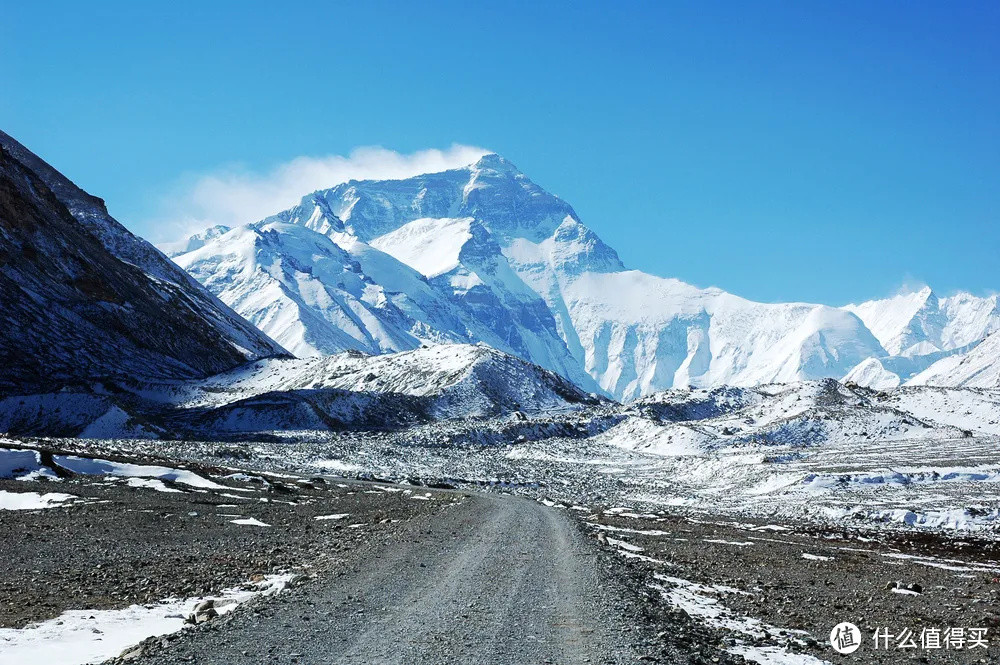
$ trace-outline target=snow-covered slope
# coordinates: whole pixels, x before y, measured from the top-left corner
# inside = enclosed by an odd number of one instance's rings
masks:
[[[858,305],[848,305],[843,308],[856,314],[862,319],[890,355],[920,356],[939,351],[955,350],[976,342],[996,330],[1000,329],[1000,306],[997,295],[978,297],[964,292],[940,299],[929,287],[925,286],[918,290],[902,292],[890,298],[865,302]]]
[[[966,353],[943,358],[909,380],[908,385],[920,385],[986,388],[1000,388],[1000,331],[992,333]]]
[[[468,327],[474,338],[557,372],[589,391],[597,390],[596,384],[572,354],[548,305],[513,268],[493,233],[474,218],[418,219],[374,240],[373,245],[421,269],[435,287],[442,292],[475,322]],[[414,246],[424,251],[413,251]]]
[[[885,363],[877,358],[870,357],[855,366],[844,378],[846,384],[855,384],[879,390],[886,390],[900,386],[900,376],[885,367]]]
[[[943,368],[960,362],[959,358],[992,332],[1000,329],[1000,308],[997,296],[979,297],[966,293],[940,298],[927,286],[917,289],[904,291],[890,298],[849,305],[844,308],[860,317],[887,351],[887,355],[877,359],[868,359],[850,371],[844,379],[873,387],[885,387],[906,382],[938,362],[942,363],[935,372],[940,374]]]
[[[372,241],[372,246],[391,255],[431,279],[452,271],[461,265],[460,255],[463,248],[473,237],[472,229],[475,222],[473,218],[427,218],[415,220]]]
[[[995,301],[962,296],[939,300],[928,292],[884,302],[837,308],[799,303],[762,305],[713,288],[703,289],[677,281],[626,269],[615,252],[582,223],[569,204],[543,190],[502,157],[491,153],[468,167],[401,180],[349,182],[305,196],[299,205],[254,225],[284,228],[293,224],[322,234],[347,251],[356,244],[408,266],[423,278],[462,325],[446,329],[422,318],[421,341],[482,341],[564,375],[589,391],[598,389],[619,399],[631,399],[670,387],[737,385],[843,377],[868,359],[895,359],[876,373],[883,384],[902,381],[948,353],[956,353],[1000,324]],[[265,318],[265,302],[241,304],[228,296],[239,271],[221,271],[204,262],[195,276],[255,323]],[[230,233],[194,252],[204,260],[206,249],[231,237]],[[292,342],[264,324],[263,330],[292,347]],[[364,271],[375,284],[385,286],[378,275]],[[178,263],[192,265],[191,255],[180,255]],[[309,316],[301,315],[301,327],[310,328]],[[313,345],[313,351],[339,350]]]
[[[349,243],[349,252],[325,236],[301,226],[279,223],[236,228],[208,242],[204,246],[176,258],[177,262],[223,300],[298,357],[335,353],[350,349],[373,353],[384,353],[417,348],[424,342],[467,341],[462,322],[414,270],[358,242]]]
[[[259,358],[285,353],[283,349],[233,312],[151,245],[131,234],[108,215],[102,201],[87,194],[4,133],[0,132],[0,358],[0,394],[23,394],[106,380],[151,380],[171,378],[199,378]]]

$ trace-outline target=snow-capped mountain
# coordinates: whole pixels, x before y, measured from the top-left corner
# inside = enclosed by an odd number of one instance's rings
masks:
[[[298,206],[270,217],[266,221],[283,221],[301,224],[323,233],[338,230],[346,231],[364,241],[371,241],[417,219],[470,217],[480,221],[504,247],[518,237],[539,242],[549,237],[566,217],[577,217],[568,203],[547,192],[519,172],[513,164],[497,154],[487,154],[471,166],[402,180],[352,181],[305,196]]]
[[[955,387],[1000,388],[1000,331],[992,333],[965,353],[942,358],[912,378],[907,385],[922,385]]]
[[[179,241],[162,243],[158,244],[159,249],[170,258],[193,251],[202,247],[208,242],[223,235],[232,229],[224,225],[215,225],[197,233],[191,235]]]
[[[413,348],[420,343],[480,341],[562,374],[584,388],[628,400],[668,388],[758,384],[844,376],[871,358],[900,366],[883,371],[908,378],[947,353],[956,352],[984,336],[995,323],[988,302],[962,297],[893,304],[871,303],[840,308],[801,303],[758,304],[714,288],[707,289],[625,268],[617,254],[581,221],[569,204],[539,187],[501,156],[490,153],[468,167],[401,180],[353,181],[309,194],[297,206],[246,227],[285,235],[313,231],[356,258],[362,276],[383,302],[405,297],[419,304],[420,314],[395,327],[409,331],[409,338],[375,346],[366,341],[374,328],[363,322],[340,326],[343,299],[359,297],[344,280],[313,272],[309,280],[287,270],[288,265],[310,266],[313,249],[301,256],[286,248],[264,261],[235,246],[245,232],[231,231],[213,239],[195,238],[198,249],[175,258],[216,294],[274,338],[301,354],[328,353],[351,347],[372,352]],[[243,298],[261,278],[235,265],[273,265],[276,261],[287,268],[263,270],[271,278],[282,275],[274,297]],[[306,282],[316,292],[320,283],[328,295],[292,309],[290,301],[302,301]],[[331,341],[338,335],[323,328],[332,326],[356,341],[354,347]],[[380,326],[399,319],[386,308],[374,308]],[[359,249],[385,269],[379,275],[358,257]],[[276,301],[284,302],[288,318],[275,317]],[[406,285],[386,283],[408,269]],[[447,323],[425,316],[432,310],[446,314]],[[414,298],[414,278],[428,287]]]
[[[102,201],[87,194],[9,136],[0,132],[0,354],[4,358],[0,372],[0,393],[24,394],[105,380],[124,380],[200,378],[263,357],[285,354],[283,349],[233,312],[154,247],[133,235],[109,216]]]
[[[554,307],[564,307],[583,350],[584,365],[608,392],[628,400],[667,387],[738,385],[793,381],[824,376],[840,376],[864,357],[880,353],[880,346],[859,320],[831,307],[804,304],[764,304],[751,302],[717,289],[699,289],[674,279],[664,279],[633,270],[608,273],[585,272],[570,279],[556,272],[559,288]]]
[[[853,312],[865,323],[889,354],[893,356],[916,357],[938,352],[960,349],[981,340],[994,331],[1000,329],[1000,306],[997,295],[977,297],[967,293],[960,293],[950,297],[939,298],[929,287],[925,286],[918,290],[903,292],[890,298],[848,305],[843,308]]]
[[[100,200],[90,196],[5,134],[0,134],[0,355],[0,431],[49,436],[119,437],[208,436],[276,430],[391,429],[451,418],[473,418],[560,412],[600,402],[563,377],[488,346],[461,343],[476,338],[498,347],[525,338],[499,337],[494,331],[519,320],[515,300],[491,304],[492,290],[477,294],[478,270],[484,281],[515,279],[492,263],[501,252],[490,234],[477,224],[465,224],[470,237],[456,250],[464,258],[432,279],[351,235],[334,240],[300,225],[276,222],[234,229],[215,228],[184,244],[184,266],[242,307],[260,312],[256,321],[305,355],[319,347],[349,352],[298,359],[222,303],[186,271],[112,220]],[[521,296],[543,304],[534,293],[525,287]],[[495,311],[477,315],[477,304]],[[504,298],[516,292],[497,288]]]
[[[300,358],[354,349],[373,354],[411,350],[426,344],[480,342],[530,360],[558,372],[590,390],[597,388],[568,353],[544,302],[513,274],[488,231],[468,219],[425,229],[422,237],[435,241],[420,254],[425,260],[414,268],[394,257],[392,237],[382,241],[383,252],[350,234],[334,231],[325,236],[301,225],[272,221],[234,229],[175,260],[227,303]],[[408,244],[408,228],[398,230],[400,244]],[[437,266],[428,268],[427,261],[437,261]]]
[[[927,286],[915,290],[904,291],[890,298],[849,305],[843,307],[861,318],[887,351],[887,356],[868,358],[850,371],[844,379],[870,387],[884,389],[907,383],[936,363],[953,364],[993,332],[1000,329],[1000,306],[996,295],[979,297],[966,293],[940,298]]]

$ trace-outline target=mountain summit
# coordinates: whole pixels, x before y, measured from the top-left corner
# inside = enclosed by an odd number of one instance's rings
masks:
[[[871,358],[889,362],[906,351],[915,355],[959,348],[966,338],[981,339],[999,318],[961,300],[907,299],[891,306],[874,302],[840,308],[801,303],[762,305],[713,288],[703,289],[675,280],[626,269],[615,251],[584,225],[570,204],[540,188],[505,158],[492,152],[466,167],[397,180],[351,181],[304,196],[299,205],[238,230],[194,238],[197,248],[174,259],[221,298],[287,348],[309,356],[352,348],[375,353],[405,350],[432,343],[482,342],[557,372],[583,388],[627,400],[672,387],[708,387],[842,377]],[[238,246],[252,233],[275,233],[267,248]],[[339,268],[318,270],[316,260],[336,255]],[[919,364],[906,360],[908,377],[934,361]],[[259,284],[274,283],[266,296]]]

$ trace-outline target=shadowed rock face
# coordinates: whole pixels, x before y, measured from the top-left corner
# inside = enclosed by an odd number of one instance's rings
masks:
[[[199,378],[231,368],[250,360],[283,353],[282,349],[212,296],[149,244],[131,234],[108,215],[102,201],[88,195],[4,133],[0,132],[0,385],[0,394],[39,392],[102,380]]]

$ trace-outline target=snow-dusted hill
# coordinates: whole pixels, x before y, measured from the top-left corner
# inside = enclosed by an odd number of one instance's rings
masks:
[[[599,403],[567,380],[524,361],[482,345],[442,345],[400,353],[370,356],[355,352],[301,359],[268,359],[186,386],[168,398],[189,413],[203,409],[207,414],[199,419],[201,427],[217,432],[305,429],[385,429],[444,419],[496,417],[518,412],[533,415],[564,412]]]
[[[576,456],[613,458],[606,448],[620,449],[642,458],[608,462],[606,467],[619,470],[620,482],[634,486],[627,498],[652,505],[668,505],[760,515],[783,515],[836,521],[893,523],[900,526],[954,529],[997,529],[1000,519],[995,488],[1000,476],[997,442],[1000,435],[1000,390],[906,387],[880,391],[828,381],[705,390],[672,390],[638,400],[624,411],[626,418],[571,449]],[[533,459],[532,451],[519,451],[519,457]]]
[[[107,380],[127,381],[202,377],[260,358],[286,352],[232,311],[155,248],[130,233],[109,216],[102,201],[87,194],[10,137],[0,131],[0,358],[0,394],[21,394]]]
[[[863,448],[873,443],[901,440],[959,439],[965,436],[961,428],[949,420],[932,418],[928,403],[942,398],[927,389],[906,389],[884,392],[863,388],[851,388],[830,379],[789,384],[769,384],[746,388],[729,387],[686,391],[676,390],[658,393],[636,401],[637,416],[602,437],[617,441],[619,445],[664,455],[697,454],[719,449],[737,449],[749,445],[782,445],[805,447],[823,444],[852,445]],[[1000,418],[1000,395],[991,395],[984,408]],[[1000,426],[986,422],[975,431],[982,435],[1000,435]],[[951,396],[951,405],[970,403],[976,398],[959,392]]]
[[[175,258],[222,299],[275,338],[301,353],[330,353],[349,347],[378,353],[414,347],[420,343],[481,341],[562,374],[588,390],[599,389],[619,399],[631,399],[672,387],[738,385],[843,377],[870,358],[885,360],[882,369],[868,367],[885,384],[889,373],[907,379],[941,357],[975,342],[1000,321],[988,300],[969,297],[856,305],[839,308],[800,303],[759,304],[713,288],[703,289],[672,279],[626,270],[616,253],[582,223],[569,204],[543,190],[502,157],[491,153],[468,167],[401,180],[349,182],[305,196],[299,205],[250,226],[279,234],[295,234],[294,225],[323,236],[356,258],[369,289],[381,303],[404,297],[419,305],[398,328],[409,334],[375,345],[369,339],[383,339],[389,308],[375,306],[376,322],[357,321],[341,326],[343,302],[359,299],[337,272],[303,278],[286,265],[311,265],[314,249],[296,255],[297,248],[322,244],[319,240],[252,250],[269,258],[258,261],[236,244],[246,235],[213,231],[179,244],[194,249]],[[271,288],[275,299],[241,297],[264,278],[233,266],[242,255],[248,264],[283,267],[263,271],[283,285]],[[428,286],[418,299],[410,290],[414,282],[387,284],[406,271]],[[309,300],[301,294],[303,282],[324,297]],[[377,274],[360,259],[361,248],[370,261],[385,269]],[[331,326],[355,341],[346,344]],[[431,321],[430,311],[448,314]]]
[[[455,419],[475,421],[482,418],[556,416],[603,403],[559,375],[483,345],[449,344],[373,356],[354,351],[306,358],[273,357],[256,361],[204,379],[160,382],[132,383],[127,390],[74,390],[0,398],[0,433],[101,438],[189,438],[208,439],[243,434],[276,434],[289,438],[325,430],[394,430]]]

